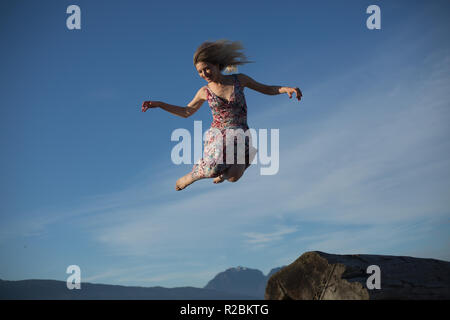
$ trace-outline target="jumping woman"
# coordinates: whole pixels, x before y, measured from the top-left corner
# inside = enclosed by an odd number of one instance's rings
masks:
[[[217,184],[224,181],[235,182],[241,178],[244,172],[250,165],[256,153],[256,149],[252,147],[248,139],[245,140],[245,163],[229,163],[223,160],[226,155],[227,141],[226,136],[227,129],[241,129],[246,132],[249,128],[247,122],[247,107],[243,89],[246,87],[264,94],[273,95],[287,93],[290,99],[295,92],[297,100],[301,101],[302,93],[298,87],[269,86],[257,82],[243,73],[227,75],[222,74],[223,69],[228,73],[236,71],[236,66],[252,62],[246,60],[246,56],[240,52],[243,48],[240,42],[232,42],[228,40],[219,40],[214,42],[205,42],[199,46],[194,55],[193,62],[199,76],[206,81],[207,85],[199,89],[194,98],[186,107],[181,107],[164,103],[160,101],[145,101],[142,105],[142,113],[151,108],[160,108],[177,116],[187,118],[192,116],[207,100],[212,112],[213,120],[210,128],[205,134],[204,154],[202,159],[198,160],[189,173],[177,180],[175,190],[181,190],[198,180],[205,178],[214,178],[213,182]],[[235,160],[238,147],[234,148],[234,153]]]

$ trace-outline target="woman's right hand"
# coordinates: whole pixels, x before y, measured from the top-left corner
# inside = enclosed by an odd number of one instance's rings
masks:
[[[159,106],[159,101],[144,101],[141,108],[142,112],[144,112],[151,108],[158,108]]]

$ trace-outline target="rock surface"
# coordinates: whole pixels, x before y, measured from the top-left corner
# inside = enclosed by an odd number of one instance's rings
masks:
[[[431,299],[450,299],[450,262],[433,259],[428,259],[398,256],[376,255],[338,255],[315,251],[305,253],[292,263],[271,276],[267,284],[265,295],[265,299],[270,300],[352,300]],[[373,265],[378,266],[380,271],[380,289],[370,288],[374,277],[373,272],[367,272],[368,267]]]

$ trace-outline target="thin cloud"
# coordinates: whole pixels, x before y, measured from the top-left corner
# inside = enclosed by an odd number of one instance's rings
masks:
[[[275,241],[279,241],[283,239],[284,236],[293,233],[297,231],[297,227],[283,227],[276,231],[267,233],[251,232],[247,232],[243,234],[247,239],[244,241],[249,244],[264,245]]]

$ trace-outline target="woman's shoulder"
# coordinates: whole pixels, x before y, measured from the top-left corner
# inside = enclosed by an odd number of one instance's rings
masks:
[[[197,94],[200,99],[204,100],[208,100],[208,86],[206,85],[202,87],[198,90]]]

